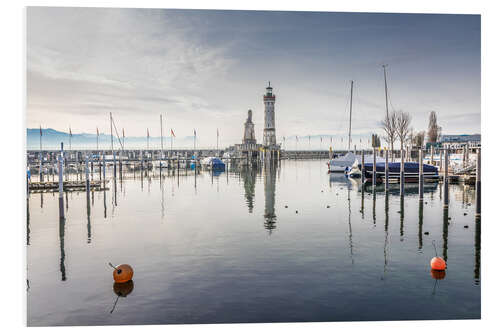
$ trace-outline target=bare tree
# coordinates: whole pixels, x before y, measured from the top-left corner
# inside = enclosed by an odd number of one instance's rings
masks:
[[[384,138],[386,142],[390,145],[391,155],[391,161],[394,162],[394,142],[395,142],[397,138],[396,125],[396,114],[393,110],[393,112],[387,114],[385,118],[382,122],[381,124],[383,129],[385,133]]]
[[[410,125],[411,121],[411,117],[409,113],[401,111],[399,111],[396,115],[396,133],[398,138],[400,142],[400,147],[402,152],[404,148],[404,144],[411,130]]]
[[[441,135],[441,127],[437,125],[437,118],[436,113],[435,111],[431,111],[429,118],[429,122],[427,134],[428,138],[428,142],[433,143],[437,142]]]

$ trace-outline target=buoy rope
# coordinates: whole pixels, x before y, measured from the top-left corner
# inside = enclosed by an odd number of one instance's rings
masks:
[[[437,257],[438,256],[435,244],[435,242],[433,239],[432,244],[433,245],[435,252],[435,256]]]
[[[109,264],[108,262],[109,266],[115,269],[118,269],[116,267],[109,262]]]

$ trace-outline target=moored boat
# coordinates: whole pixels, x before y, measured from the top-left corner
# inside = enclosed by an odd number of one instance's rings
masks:
[[[419,178],[419,164],[415,162],[404,162],[404,181],[410,183],[418,182]],[[424,182],[435,182],[439,181],[438,168],[432,165],[427,164],[423,164],[423,172]],[[400,178],[401,162],[392,162],[388,164],[388,174],[389,182],[400,182]],[[378,183],[385,182],[385,163],[377,162],[375,167],[376,177],[376,182]],[[365,183],[372,183],[373,167],[373,163],[365,163],[364,170]],[[361,165],[358,165],[358,169],[361,169]]]

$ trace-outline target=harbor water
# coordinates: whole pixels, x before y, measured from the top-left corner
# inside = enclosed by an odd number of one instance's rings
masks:
[[[480,318],[480,221],[475,219],[474,187],[450,184],[449,209],[443,210],[444,187],[439,183],[425,184],[424,201],[419,201],[418,184],[407,184],[404,198],[400,198],[398,183],[386,193],[383,188],[362,187],[357,181],[346,178],[343,174],[328,174],[326,160],[285,161],[256,168],[232,167],[223,172],[182,170],[178,173],[170,171],[127,172],[113,180],[112,168],[107,170],[107,191],[64,192],[65,220],[59,220],[58,193],[29,193],[27,201],[27,317],[28,326],[211,323],[280,322],[445,319],[463,319]],[[108,262],[130,264],[134,270],[133,284],[115,287]],[[433,241],[438,255],[447,260],[446,274],[432,275],[428,262],[436,255]]]

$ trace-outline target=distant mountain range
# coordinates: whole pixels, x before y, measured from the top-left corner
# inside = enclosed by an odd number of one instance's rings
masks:
[[[42,149],[58,149],[63,141],[65,149],[69,149],[70,136],[69,133],[55,130],[51,128],[42,129]],[[97,134],[82,133],[78,134],[73,133],[71,137],[71,149],[97,147]],[[40,145],[40,128],[27,128],[27,149],[39,149]],[[145,148],[147,145],[147,137],[125,137],[125,148]],[[194,138],[193,136],[179,138],[174,138],[174,144],[178,147],[186,146],[191,148]],[[99,148],[109,149],[111,140],[110,135],[106,134],[99,134]],[[161,143],[161,137],[150,137],[149,143],[151,148],[158,148]],[[163,140],[165,149],[169,148],[171,137],[164,136]],[[114,136],[114,144],[116,148],[121,146],[116,136]]]

